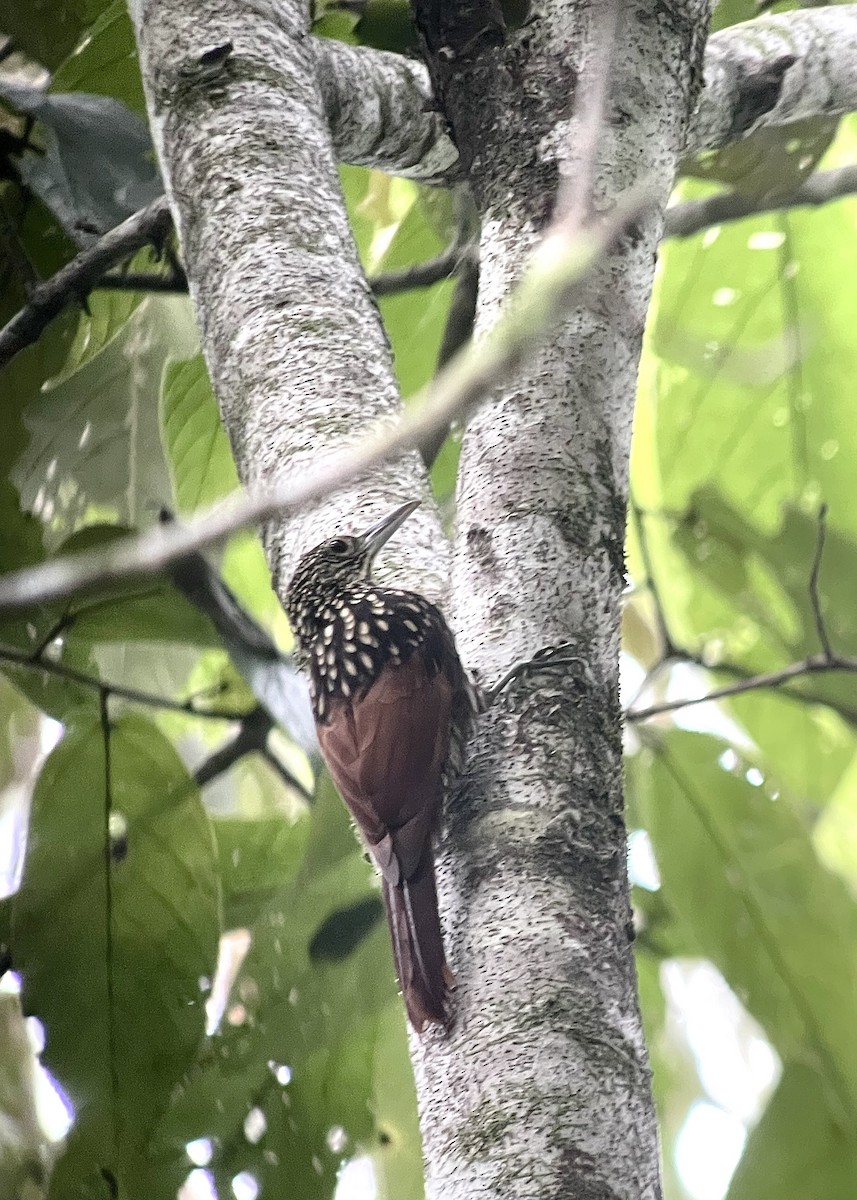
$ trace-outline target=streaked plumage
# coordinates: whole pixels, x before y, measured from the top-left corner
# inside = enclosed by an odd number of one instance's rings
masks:
[[[321,752],[380,872],[398,976],[410,1020],[419,1032],[429,1023],[449,1024],[449,993],[453,980],[445,959],[437,907],[432,846],[449,770],[457,765],[475,707],[475,693],[460,664],[451,633],[439,609],[417,593],[380,587],[368,578],[373,556],[417,505],[411,501],[359,537],[338,537],[320,544],[301,559],[288,590],[287,611],[310,675],[313,704]]]

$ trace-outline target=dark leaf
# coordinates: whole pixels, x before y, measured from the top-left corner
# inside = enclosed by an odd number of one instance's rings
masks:
[[[728,1191],[727,1200],[808,1200],[811,1196],[828,1200],[853,1200],[857,1168],[857,1152],[851,1123],[845,1120],[824,1078],[802,1062],[787,1064],[778,1086],[758,1124],[751,1134]]]
[[[43,1058],[75,1108],[76,1119],[59,1176],[68,1192],[51,1195],[81,1194],[102,1169],[133,1179],[157,1120],[165,1109],[174,1085],[195,1058],[203,1034],[205,1014],[200,979],[214,974],[219,934],[219,899],[213,838],[197,791],[176,754],[155,727],[137,717],[124,716],[110,732],[108,760],[103,731],[97,718],[69,719],[67,735],[46,762],[35,791],[23,883],[13,902],[11,938],[16,969],[22,973],[24,1010],[41,1018],[47,1034]],[[108,766],[113,831],[125,838],[128,851],[118,863],[105,855],[105,809]]]
[[[379,897],[371,896],[348,907],[335,911],[320,924],[309,944],[309,957],[314,961],[342,959],[350,955],[384,916],[383,904]]]
[[[23,179],[56,216],[62,226],[78,244],[87,244],[93,236],[107,231],[163,193],[146,122],[114,98],[83,93],[47,93],[23,85],[0,82],[0,94],[15,108],[38,119],[43,127],[44,153],[27,152],[18,163]]]

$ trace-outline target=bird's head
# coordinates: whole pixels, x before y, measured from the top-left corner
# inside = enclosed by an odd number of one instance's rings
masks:
[[[402,505],[358,535],[338,535],[316,545],[300,559],[290,582],[286,599],[286,610],[289,621],[297,635],[304,639],[339,595],[358,582],[369,578],[374,559],[381,548],[419,505],[420,501],[412,500]]]

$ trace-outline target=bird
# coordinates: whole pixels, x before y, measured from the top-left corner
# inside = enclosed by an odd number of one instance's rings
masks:
[[[308,671],[314,718],[321,754],[380,874],[396,972],[410,1023],[419,1034],[430,1024],[451,1028],[454,978],[446,960],[438,909],[433,848],[446,789],[461,766],[464,746],[479,705],[478,690],[462,667],[451,631],[440,609],[418,592],[381,586],[372,580],[372,564],[379,551],[420,503],[411,499],[359,534],[336,535],[315,546],[300,559],[288,586],[285,609],[297,642],[299,663]]]

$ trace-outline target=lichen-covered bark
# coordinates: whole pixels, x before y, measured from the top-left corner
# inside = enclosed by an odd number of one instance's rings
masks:
[[[451,183],[461,176],[458,152],[448,133],[447,125],[431,93],[428,74],[423,64],[399,55],[318,39],[313,44],[318,80],[333,138],[334,150],[343,161],[357,165],[365,165],[432,184]]]
[[[687,153],[722,147],[758,129],[818,116],[836,116],[857,109],[857,4],[800,10],[767,16],[728,28],[711,38],[705,58],[705,86],[688,133]]]
[[[441,858],[441,891],[458,991],[459,1022],[451,1037],[419,1048],[416,1063],[430,1200],[555,1197],[651,1199],[659,1195],[657,1135],[635,986],[625,865],[618,672],[625,501],[637,364],[661,226],[660,209],[645,218],[602,270],[588,297],[524,376],[509,382],[471,421],[463,445],[453,580],[454,617],[463,657],[487,680],[546,646],[571,641],[580,662],[554,677],[520,683],[479,725],[465,787],[452,808]],[[420,14],[434,75],[482,213],[480,326],[490,326],[549,216],[561,167],[575,175],[575,97],[593,66],[592,38],[599,5],[540,0],[518,33],[499,31],[489,5],[429,5]],[[705,0],[624,6],[595,184],[594,210],[603,210],[633,184],[647,180],[666,205],[699,83],[709,6]]]
[[[508,382],[470,425],[462,458],[454,595],[462,657],[487,680],[544,646],[571,640],[580,660],[558,676],[519,683],[480,724],[469,772],[451,810],[442,854],[441,889],[451,959],[459,977],[458,1022],[450,1038],[428,1037],[414,1049],[431,1198],[450,1200],[481,1197],[653,1200],[659,1193],[655,1123],[633,976],[622,815],[618,640],[627,467],[636,370],[661,221],[655,212],[632,231],[578,310],[524,377]],[[365,420],[395,413],[398,405],[385,341],[348,233],[303,8],[270,0],[136,0],[133,7],[153,125],[177,219],[208,360],[244,482],[251,486],[302,468],[334,439],[358,436]],[[564,156],[573,142],[577,82],[592,65],[591,39],[598,3],[538,0],[523,29],[507,36],[493,8],[462,4],[479,19],[456,24],[454,0],[441,7],[453,24],[425,34],[436,52],[435,77],[478,199],[483,222],[480,324],[491,325],[549,216]],[[644,177],[666,204],[700,73],[708,0],[625,5],[596,183],[595,210]],[[413,493],[421,478],[413,456],[327,505],[318,515],[267,530],[268,553],[281,591],[298,551],[359,501],[376,509]],[[439,585],[444,550],[429,516],[409,530],[411,578],[431,594]],[[220,64],[206,49],[229,40],[234,46]]]
[[[723,30],[711,37],[705,52],[704,85],[696,111],[687,129],[687,155],[728,145],[758,128],[778,126],[814,116],[835,116],[857,110],[857,5],[839,5],[767,15]],[[443,182],[454,169],[453,150],[445,125],[436,112],[429,72],[422,64],[382,52],[323,41],[316,50],[334,124],[335,148],[344,161],[365,163],[429,182]],[[497,17],[491,8],[477,23],[470,50],[496,36]],[[344,96],[353,117],[339,129],[336,114]],[[389,120],[395,121],[395,134],[388,129]],[[473,5],[471,12],[487,11]]]
[[[151,123],[179,234],[207,361],[244,485],[270,484],[282,471],[299,472],[331,445],[355,437],[372,421],[397,415],[400,405],[387,344],[348,226],[315,69],[306,5],[285,0],[256,0],[250,8],[240,0],[133,0],[132,5]],[[411,496],[425,494],[424,476],[415,453],[345,491],[302,520],[268,525],[264,537],[276,584],[282,595],[298,553],[342,522],[350,529]],[[422,587],[436,593],[445,577],[445,544],[429,505],[409,522],[409,543],[398,542],[406,576],[414,580],[417,563]],[[218,66],[213,48],[231,41],[233,48]]]

